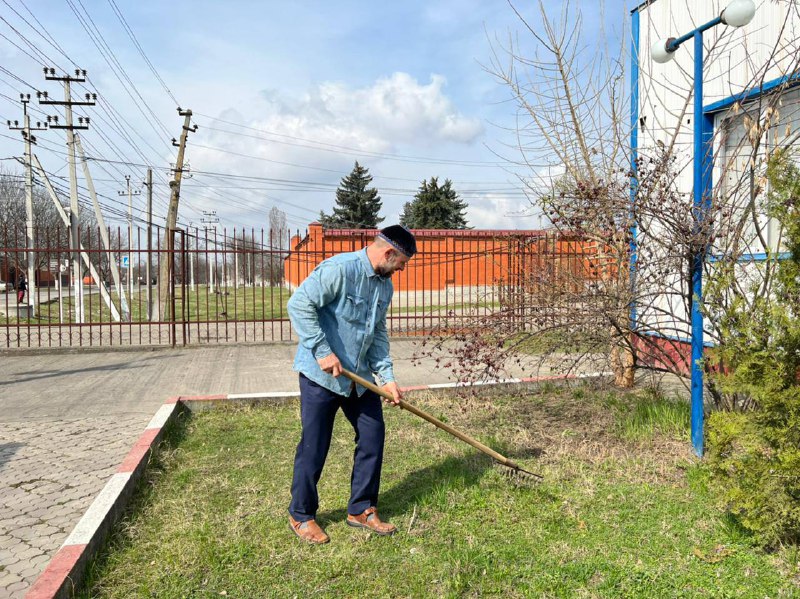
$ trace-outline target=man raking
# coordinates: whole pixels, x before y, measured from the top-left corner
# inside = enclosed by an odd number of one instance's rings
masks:
[[[343,367],[369,380],[376,375],[384,391],[394,399],[386,402],[396,404],[402,397],[394,376],[386,324],[386,313],[393,295],[392,274],[403,269],[416,252],[416,242],[411,232],[398,224],[382,229],[370,245],[359,251],[340,254],[321,262],[288,301],[288,313],[300,340],[293,368],[300,373],[302,435],[296,451],[289,514],[289,526],[300,538],[312,543],[326,543],[330,538],[315,521],[318,504],[317,485],[329,450],[336,413],[341,409],[355,430],[356,442],[347,520],[348,525],[367,529],[379,535],[392,535],[397,529],[378,518],[377,507],[385,434],[381,400],[379,395],[341,376]]]

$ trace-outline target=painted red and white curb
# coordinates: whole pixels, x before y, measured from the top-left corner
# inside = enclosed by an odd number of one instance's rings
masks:
[[[150,455],[162,440],[167,426],[175,419],[182,408],[198,409],[218,403],[233,402],[240,403],[279,402],[299,398],[299,392],[271,392],[267,393],[224,394],[201,396],[182,396],[171,398],[161,406],[129,452],[57,552],[26,594],[24,599],[59,599],[72,597],[80,584],[90,561],[98,551],[109,532],[129,501],[146,467]],[[608,372],[587,374],[503,379],[469,383],[448,383],[402,387],[404,392],[468,387],[542,383],[608,376]]]
[[[150,453],[162,439],[166,425],[171,421],[180,408],[179,402],[181,398],[176,398],[161,406],[120,465],[90,506],[51,561],[26,594],[26,599],[47,599],[73,596],[76,586],[81,581],[89,561],[99,549],[106,536],[133,493],[136,483],[143,472]]]

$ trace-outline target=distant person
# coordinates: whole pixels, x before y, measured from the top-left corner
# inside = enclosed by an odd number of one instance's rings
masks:
[[[17,294],[18,304],[23,302],[24,297],[27,289],[27,282],[25,276],[21,274],[18,279],[17,286]]]
[[[394,398],[386,402],[397,406],[402,395],[395,381],[386,326],[386,313],[393,295],[392,274],[403,269],[416,252],[415,237],[399,224],[382,229],[370,245],[359,251],[339,254],[321,262],[294,292],[288,303],[288,314],[300,338],[293,369],[299,372],[302,433],[296,452],[289,510],[289,524],[292,531],[303,540],[317,544],[329,542],[329,537],[315,521],[319,501],[317,487],[330,446],[335,417],[340,407],[355,430],[355,452],[346,522],[349,526],[364,528],[380,535],[392,535],[396,527],[379,519],[377,509],[385,431],[380,395],[355,384],[340,374],[343,367],[367,379],[376,374],[383,389]]]

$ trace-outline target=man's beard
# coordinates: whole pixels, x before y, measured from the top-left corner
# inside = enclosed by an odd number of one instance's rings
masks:
[[[375,269],[377,274],[383,278],[389,278],[393,275],[394,271],[393,267],[389,265],[381,265]]]
[[[380,276],[384,278],[391,278],[391,277],[397,269],[397,264],[395,261],[391,261],[387,260],[385,263],[380,265],[375,268],[376,273]]]

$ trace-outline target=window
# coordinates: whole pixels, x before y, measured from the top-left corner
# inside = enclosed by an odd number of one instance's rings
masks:
[[[783,93],[781,97],[767,96],[747,104],[735,113],[731,110],[717,117],[717,128],[721,135],[716,172],[725,204],[730,207],[730,215],[725,219],[726,229],[731,232],[727,239],[719,240],[717,251],[721,253],[733,253],[758,257],[768,251],[781,251],[781,224],[766,216],[766,202],[769,190],[765,176],[767,158],[777,149],[792,146],[800,153],[800,88]],[[735,237],[739,237],[739,245],[734,248]]]

